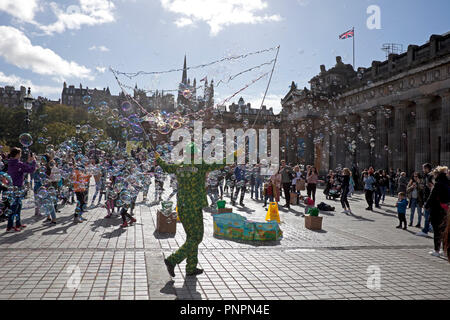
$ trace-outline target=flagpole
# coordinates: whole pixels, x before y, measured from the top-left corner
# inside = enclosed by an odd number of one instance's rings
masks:
[[[355,65],[355,37],[354,26],[353,29],[353,67],[356,72]]]

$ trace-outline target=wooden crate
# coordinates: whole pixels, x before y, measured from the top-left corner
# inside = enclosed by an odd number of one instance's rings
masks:
[[[320,217],[306,215],[308,216],[305,216],[305,228],[306,228],[310,230],[322,230],[322,223],[323,217],[319,216]]]
[[[157,232],[161,233],[165,233],[176,234],[176,228],[177,222],[175,217],[177,216],[176,212],[175,212],[171,215],[168,217],[164,216],[162,212],[159,209],[157,212],[157,226],[156,228]]]
[[[291,205],[295,205],[298,204],[298,194],[293,192],[291,192],[290,195],[290,203]]]

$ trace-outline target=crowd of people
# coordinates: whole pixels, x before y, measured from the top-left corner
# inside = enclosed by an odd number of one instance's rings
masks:
[[[82,223],[85,219],[82,215],[91,208],[101,206],[105,207],[107,220],[119,214],[122,219],[121,227],[128,227],[136,222],[133,212],[138,195],[141,191],[143,202],[147,202],[152,182],[154,180],[154,200],[151,205],[170,200],[177,194],[177,179],[175,174],[165,174],[152,153],[144,149],[133,152],[131,156],[124,152],[117,152],[113,155],[87,156],[81,153],[67,152],[62,154],[48,153],[37,157],[29,151],[25,162],[20,148],[12,148],[8,155],[2,153],[0,165],[0,189],[2,196],[0,207],[0,219],[7,220],[6,232],[19,232],[27,227],[21,221],[22,198],[30,197],[33,190],[36,217],[45,217],[44,223],[51,225],[57,224],[57,214],[63,206],[74,204],[74,223]],[[250,198],[261,202],[264,208],[270,202],[280,203],[282,196],[285,201],[284,208],[289,209],[303,199],[308,206],[316,203],[317,184],[323,184],[326,200],[339,199],[344,213],[352,213],[348,199],[354,194],[358,186],[362,186],[367,204],[366,210],[372,211],[384,204],[387,195],[398,197],[397,207],[399,223],[398,228],[406,229],[413,226],[420,229],[417,236],[427,236],[429,232],[433,231],[435,246],[432,255],[439,255],[442,240],[448,239],[447,215],[449,198],[448,167],[433,167],[429,164],[423,164],[423,173],[416,172],[408,179],[406,173],[399,171],[374,170],[371,166],[360,174],[354,169],[343,168],[331,171],[321,179],[315,166],[288,165],[283,159],[277,171],[271,175],[262,175],[262,164],[250,165],[228,165],[218,170],[210,171],[206,176],[205,186],[211,207],[215,207],[218,200],[227,195],[233,205],[245,206],[245,196],[249,193]],[[167,199],[163,199],[165,180],[169,177],[168,185],[171,192]],[[95,190],[89,207],[89,189],[92,179],[95,184]],[[409,224],[405,218],[409,210]],[[291,196],[297,197],[292,202]]]

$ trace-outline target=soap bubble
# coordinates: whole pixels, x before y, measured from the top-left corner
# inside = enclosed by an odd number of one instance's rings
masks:
[[[32,145],[33,144],[33,140],[31,135],[28,133],[22,133],[19,137],[19,141],[24,147],[28,147]]]
[[[82,100],[83,104],[87,105],[88,104],[91,102],[91,97],[88,95],[84,96],[83,95]]]
[[[128,101],[124,101],[123,103],[122,101],[121,107],[124,112],[128,112],[131,111],[132,107],[131,103]]]
[[[185,98],[188,99],[190,98],[192,94],[190,90],[189,89],[185,89],[182,93]]]

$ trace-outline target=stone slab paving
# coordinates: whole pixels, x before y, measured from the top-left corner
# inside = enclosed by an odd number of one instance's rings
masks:
[[[450,265],[445,259],[432,257],[428,253],[433,247],[432,238],[415,237],[416,227],[406,231],[396,229],[395,198],[387,197],[385,204],[374,212],[365,211],[364,195],[356,194],[350,201],[354,214],[342,214],[338,201],[325,200],[322,191],[318,190],[318,202],[323,201],[337,207],[335,212],[322,212],[324,219],[322,231],[316,232],[304,229],[303,205],[293,206],[290,212],[280,207],[281,227],[284,236],[281,241],[262,244],[224,240],[213,237],[213,218],[208,210],[204,211],[205,236],[199,250],[199,266],[206,272],[198,277],[185,277],[185,262],[176,267],[176,276],[173,280],[168,276],[162,258],[169,255],[184,242],[185,234],[181,224],[177,224],[177,234],[173,237],[155,234],[157,206],[138,202],[135,212],[137,225],[124,229],[119,228],[122,219],[117,215],[111,219],[103,219],[107,211],[101,207],[93,208],[83,216],[89,220],[79,224],[73,224],[74,205],[67,205],[58,216],[57,226],[44,225],[43,218],[34,218],[33,204],[28,200],[24,201],[23,222],[29,226],[21,233],[5,233],[6,223],[0,224],[0,299],[242,299],[450,299]],[[255,221],[263,221],[266,213],[261,202],[252,200],[247,193],[244,207],[234,206],[233,211]],[[368,279],[374,268],[380,272],[380,288],[368,289]]]

